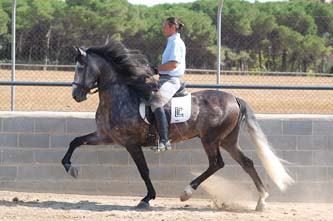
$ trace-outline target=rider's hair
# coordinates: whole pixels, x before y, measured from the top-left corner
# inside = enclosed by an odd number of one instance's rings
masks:
[[[179,20],[174,17],[170,17],[166,19],[166,22],[167,20],[170,26],[175,25],[176,27],[177,32],[181,31],[184,27],[184,24],[179,21]]]

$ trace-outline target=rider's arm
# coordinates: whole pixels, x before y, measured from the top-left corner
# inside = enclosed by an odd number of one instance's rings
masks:
[[[178,64],[176,61],[169,61],[165,63],[157,66],[158,71],[168,71],[173,70],[177,68]]]

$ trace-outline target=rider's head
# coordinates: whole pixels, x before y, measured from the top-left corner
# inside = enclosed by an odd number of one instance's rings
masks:
[[[184,24],[179,22],[175,17],[170,17],[166,19],[163,24],[163,28],[162,30],[165,36],[169,37],[170,36],[180,31],[184,26]]]

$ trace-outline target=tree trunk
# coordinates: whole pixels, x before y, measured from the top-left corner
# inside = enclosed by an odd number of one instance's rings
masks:
[[[49,58],[50,42],[52,30],[52,25],[50,25],[49,29],[46,35],[46,44],[45,59],[45,65],[43,69],[45,71],[47,70],[47,66],[49,62]]]
[[[303,59],[303,72],[307,72],[307,63],[306,59]]]
[[[287,50],[283,50],[282,57],[282,72],[286,72],[287,70]]]
[[[259,57],[259,69],[262,70],[262,55],[260,47],[259,49],[259,53],[258,51]]]
[[[272,56],[273,70],[274,71],[276,71],[277,68],[275,67],[277,67],[274,53]]]
[[[23,39],[24,33],[21,33],[19,37],[19,40],[17,46],[17,51],[19,54],[23,54],[22,53]]]
[[[29,63],[32,63],[32,56],[33,46],[31,46],[29,50]]]
[[[56,60],[55,59],[55,64],[58,65],[59,63],[59,58],[61,54],[62,50],[61,52],[61,40],[59,39],[57,43],[57,49],[55,58]],[[57,71],[57,67],[56,65],[56,69]]]

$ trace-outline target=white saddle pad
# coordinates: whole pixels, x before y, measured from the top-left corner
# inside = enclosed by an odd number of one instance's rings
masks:
[[[189,94],[183,97],[173,97],[171,100],[171,118],[170,123],[179,123],[187,121],[191,116],[191,93],[187,93]],[[141,101],[140,105],[139,110],[141,118],[147,123],[150,124],[145,115],[145,103]]]

